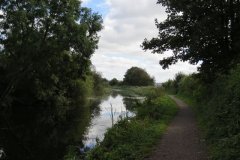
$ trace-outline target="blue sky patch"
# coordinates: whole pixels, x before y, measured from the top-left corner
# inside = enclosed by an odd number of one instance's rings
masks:
[[[103,17],[106,16],[107,12],[108,14],[109,9],[105,1],[106,0],[90,0],[88,1],[83,3],[82,5],[85,7],[91,8],[93,11],[94,12],[96,12],[103,16]]]

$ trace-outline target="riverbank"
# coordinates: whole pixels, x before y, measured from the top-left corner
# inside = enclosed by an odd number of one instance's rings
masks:
[[[125,96],[132,96],[130,97],[137,96],[151,96],[151,95],[155,93],[153,93],[155,89],[155,87],[153,86],[147,86],[143,87],[133,86],[115,86],[111,88],[113,92],[116,92]]]
[[[156,89],[144,88],[144,89],[149,91],[148,93],[144,92],[139,92],[141,93],[148,94],[146,99],[141,105],[140,103],[135,106],[136,112],[136,116],[131,118],[126,118],[121,120],[110,129],[107,132],[103,141],[98,143],[96,147],[87,154],[87,160],[140,160],[145,158],[151,151],[154,145],[164,132],[166,129],[168,124],[171,120],[176,114],[178,109],[175,102],[169,97],[163,93],[160,89]],[[144,90],[139,88],[128,88],[128,91],[123,91],[128,94],[130,90],[136,93],[137,91]]]

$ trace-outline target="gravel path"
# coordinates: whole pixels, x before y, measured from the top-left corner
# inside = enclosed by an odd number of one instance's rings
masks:
[[[173,96],[170,96],[177,104],[180,107],[179,112],[170,125],[158,144],[150,157],[145,160],[208,160],[207,155],[204,148],[203,140],[200,139],[199,133],[196,125],[196,121],[193,113],[187,104],[186,104],[180,100]]]

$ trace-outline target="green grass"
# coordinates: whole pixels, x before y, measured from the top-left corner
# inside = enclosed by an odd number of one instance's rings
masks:
[[[125,96],[147,96],[153,94],[155,87],[153,86],[140,87],[134,86],[114,86],[116,87],[112,87],[112,90],[117,92]]]
[[[140,160],[147,156],[152,150],[154,145],[160,138],[166,129],[168,124],[177,112],[177,107],[174,101],[167,96],[162,93],[160,97],[156,95],[158,95],[159,91],[153,91],[151,95],[143,104],[136,105],[137,113],[136,117],[128,119],[122,120],[118,123],[112,128],[108,130],[103,141],[96,146],[93,150],[89,152],[87,156],[87,160]]]
[[[191,107],[194,112],[197,119],[197,124],[200,129],[200,132],[202,133],[200,133],[203,138],[206,133],[206,127],[203,119],[200,113],[199,114],[199,109],[201,105],[196,101],[193,97],[184,95],[182,94],[179,94],[175,95],[175,96],[180,99],[186,103]]]
[[[178,94],[174,96],[176,96],[176,97],[182,100],[190,106],[190,107],[195,108],[197,104],[197,103],[193,98],[180,94]]]

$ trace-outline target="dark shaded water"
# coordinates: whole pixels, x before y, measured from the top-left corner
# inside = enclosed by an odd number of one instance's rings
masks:
[[[134,116],[134,112],[132,110],[132,106],[135,101],[130,97],[125,97],[118,94],[114,94],[102,99],[89,99],[88,103],[74,107],[67,111],[64,107],[60,107],[53,109],[27,107],[23,109],[22,107],[14,108],[11,115],[7,117],[1,117],[0,128],[0,159],[19,160],[26,160],[30,159],[39,160],[48,159],[55,160],[64,159],[64,157],[69,151],[73,149],[78,152],[83,148],[91,148],[95,146],[96,142],[96,138],[102,140],[107,129],[109,128],[121,118]]]

